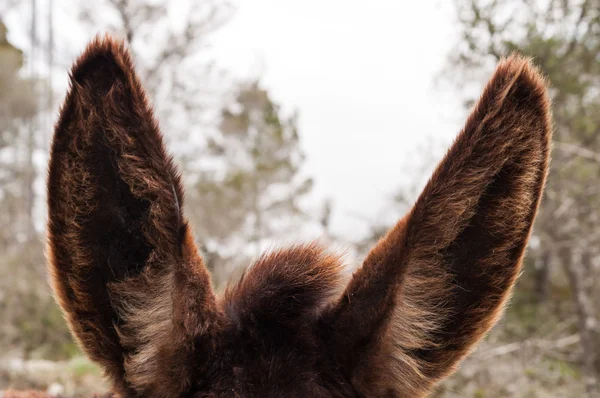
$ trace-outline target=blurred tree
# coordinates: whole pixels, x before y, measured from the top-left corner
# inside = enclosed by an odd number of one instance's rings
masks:
[[[220,71],[205,55],[211,35],[228,21],[233,9],[227,0],[202,0],[174,4],[166,0],[101,0],[99,1],[78,3],[80,20],[91,34],[98,32],[110,32],[126,39],[136,61],[136,68],[155,107],[158,118],[165,127],[166,138],[171,142],[182,140],[186,142],[186,146],[177,146],[178,156],[184,159],[197,156],[197,141],[201,139],[201,130],[213,122],[214,115],[205,112],[219,104],[221,90],[212,79],[218,80]]]
[[[32,216],[28,209],[22,208],[26,197],[31,187],[26,185],[25,174],[29,174],[32,167],[28,153],[28,134],[26,134],[26,128],[37,114],[37,105],[35,97],[35,81],[23,78],[19,74],[23,65],[23,53],[8,42],[7,37],[7,30],[4,24],[0,22],[0,123],[2,127],[0,139],[0,147],[3,151],[2,164],[0,171],[0,181],[6,201],[10,197],[21,197],[13,202],[20,208],[8,214],[4,213],[0,217],[8,217],[13,221],[5,220],[4,225],[11,225],[15,227],[2,232],[12,235],[6,238],[13,240],[16,234],[21,239],[29,238],[28,234],[33,221]]]
[[[299,200],[312,189],[312,179],[304,178],[300,173],[304,158],[298,135],[296,115],[287,118],[282,115],[278,105],[272,101],[267,91],[257,82],[242,85],[236,90],[234,103],[223,108],[218,132],[209,138],[208,149],[213,161],[213,179],[203,179],[196,184],[196,190],[201,198],[213,208],[221,211],[208,211],[204,208],[191,208],[199,225],[212,240],[213,247],[236,248],[238,253],[244,251],[240,244],[252,243],[255,255],[261,252],[261,245],[265,240],[280,237],[292,228],[297,229],[304,214],[299,205]],[[223,223],[222,217],[228,217],[230,223]]]
[[[239,191],[245,202],[243,207],[247,210],[246,225],[249,230],[250,241],[257,245],[257,252],[260,253],[260,245],[263,240],[285,232],[289,228],[295,225],[295,217],[304,215],[298,205],[298,200],[312,189],[312,179],[301,177],[300,172],[305,156],[300,146],[296,115],[285,119],[280,114],[279,106],[272,101],[267,91],[260,87],[258,82],[241,86],[237,94],[235,104],[223,110],[219,136],[209,141],[209,148],[215,153],[221,154],[227,163],[228,173],[225,179],[225,185]]]
[[[333,209],[333,203],[332,199],[328,198],[323,201],[321,212],[318,218],[318,222],[323,231],[324,237],[327,241],[333,238],[333,234],[331,230],[331,224]]]
[[[477,79],[477,71],[488,73],[500,58],[516,50],[534,58],[547,75],[551,83],[555,124],[553,160],[545,199],[537,222],[534,240],[537,244],[531,248],[534,266],[532,291],[536,293],[538,303],[550,299],[562,300],[560,295],[550,296],[552,274],[561,271],[567,276],[568,286],[578,320],[577,327],[581,349],[580,363],[589,396],[600,394],[600,327],[600,293],[592,288],[599,279],[598,261],[600,202],[600,191],[596,185],[600,177],[600,47],[600,0],[557,0],[535,1],[513,0],[455,0],[458,12],[461,39],[450,56],[444,77],[469,92],[469,83]],[[466,105],[472,106],[474,98],[467,98]]]
[[[0,313],[3,321],[0,327],[0,346],[5,344],[29,356],[34,350],[49,352],[70,342],[68,331],[49,292],[45,276],[43,236],[34,226],[35,221],[28,203],[29,196],[34,192],[33,179],[38,172],[32,158],[32,153],[38,146],[32,147],[31,122],[41,112],[37,105],[36,88],[39,82],[30,78],[22,77],[23,52],[8,42],[6,26],[0,20],[0,223],[2,227],[0,231]]]

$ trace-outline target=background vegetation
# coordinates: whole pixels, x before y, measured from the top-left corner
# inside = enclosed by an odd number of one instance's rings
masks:
[[[526,266],[506,316],[453,377],[441,384],[435,397],[600,397],[600,289],[600,227],[600,6],[600,0],[455,0],[456,26],[461,35],[438,78],[449,85],[464,99],[465,111],[471,107],[479,88],[501,57],[516,50],[533,57],[551,81],[556,132],[551,173],[545,197],[526,259]],[[370,222],[371,233],[359,242],[349,242],[329,232],[330,202],[324,201],[318,211],[306,209],[303,199],[311,193],[312,178],[303,172],[304,152],[296,114],[285,114],[259,81],[232,82],[211,62],[199,61],[211,34],[228,22],[232,9],[227,3],[205,0],[192,1],[182,29],[171,30],[166,20],[167,1],[133,0],[102,0],[79,5],[74,22],[86,33],[102,28],[121,34],[129,41],[142,78],[154,102],[169,143],[183,169],[187,191],[187,213],[196,227],[197,239],[219,288],[274,237],[295,236],[305,227],[318,228],[327,239],[351,247],[359,258],[392,223]],[[65,92],[54,92],[53,75],[66,71],[72,51],[54,43],[52,26],[43,21],[53,9],[36,10],[31,19],[31,4],[4,1],[0,8],[0,237],[0,387],[35,387],[74,396],[104,389],[99,370],[85,359],[73,342],[48,287],[44,263],[44,177],[49,135],[58,102]],[[423,182],[426,172],[399,188],[386,211],[400,213],[409,208]],[[17,10],[24,19],[19,34],[30,36],[31,48],[15,48],[10,39],[1,15]],[[418,160],[428,172],[437,159],[423,153]]]

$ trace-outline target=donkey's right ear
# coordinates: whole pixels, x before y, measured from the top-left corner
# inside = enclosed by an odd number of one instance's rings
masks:
[[[134,72],[130,56],[122,43],[109,38],[96,38],[71,69],[71,86],[57,124],[52,145],[48,181],[49,235],[49,265],[57,298],[64,311],[72,331],[90,357],[102,365],[120,393],[153,391],[160,395],[161,388],[169,388],[169,393],[185,387],[188,379],[182,365],[180,374],[175,375],[171,361],[186,363],[181,356],[199,349],[188,345],[199,344],[218,314],[208,273],[198,255],[182,212],[183,192],[178,172],[165,150],[159,130],[140,84]]]
[[[528,59],[514,54],[500,63],[456,140],[433,174],[411,211],[386,234],[367,256],[362,266],[354,275],[343,296],[323,317],[331,349],[366,396],[423,396],[440,380],[455,370],[458,364],[497,321],[520,271],[524,253],[542,195],[548,169],[552,129],[550,105],[545,78]]]

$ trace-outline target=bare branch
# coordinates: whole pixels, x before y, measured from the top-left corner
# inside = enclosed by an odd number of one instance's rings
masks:
[[[580,335],[577,333],[554,340],[546,340],[538,339],[521,341],[495,347],[485,351],[474,354],[478,359],[485,360],[505,355],[528,348],[532,348],[547,351],[558,350],[576,344],[580,343]]]
[[[556,140],[553,144],[554,148],[565,152],[571,154],[599,163],[600,163],[600,153],[596,152],[580,146],[574,144],[561,142],[556,142]]]

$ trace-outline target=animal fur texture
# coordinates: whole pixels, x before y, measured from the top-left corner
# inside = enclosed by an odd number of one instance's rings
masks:
[[[29,390],[19,391],[10,389],[12,390],[7,390],[3,392],[3,396],[0,390],[0,397],[5,398],[63,398],[62,396],[52,395],[42,392],[33,390]],[[113,398],[113,395],[109,393],[105,394],[100,394],[102,395],[94,394],[91,398]]]
[[[410,211],[376,245],[346,285],[340,276],[341,260],[315,243],[282,249],[263,256],[219,298],[212,291],[209,274],[195,246],[190,227],[182,211],[183,189],[178,171],[164,146],[162,136],[125,45],[113,38],[96,38],[72,67],[70,87],[55,130],[48,176],[49,239],[48,255],[54,290],[74,336],[88,356],[103,367],[117,397],[420,397],[429,393],[438,381],[449,375],[498,319],[517,278],[547,177],[552,124],[545,79],[528,59],[515,55],[501,61],[463,128]]]

